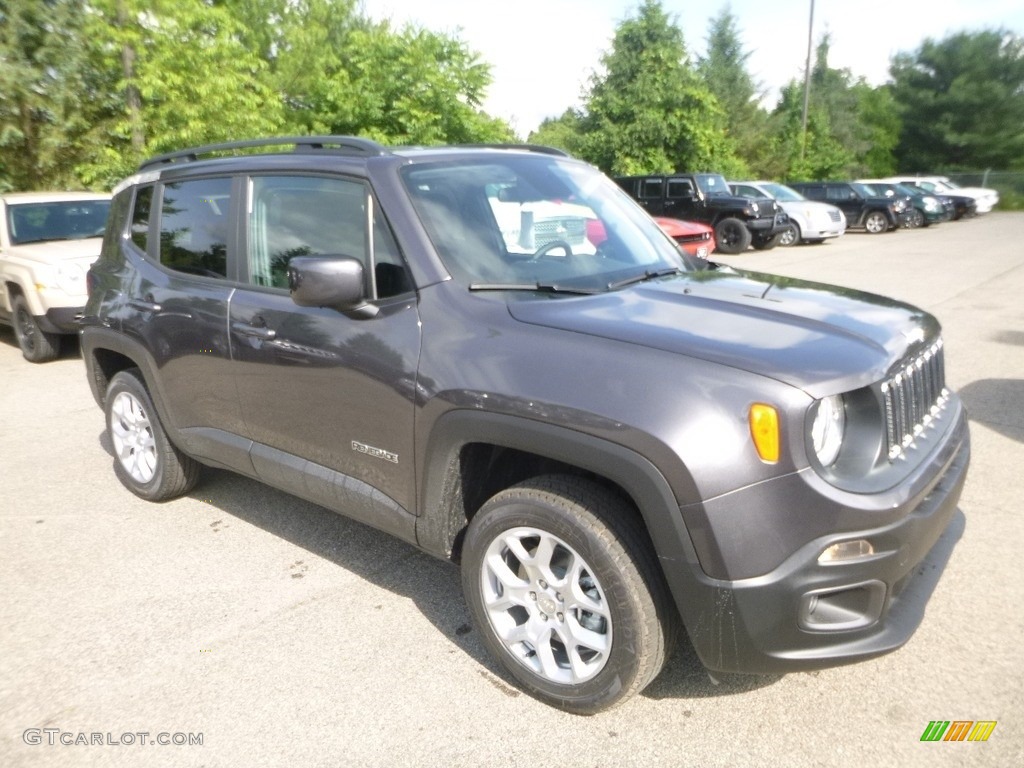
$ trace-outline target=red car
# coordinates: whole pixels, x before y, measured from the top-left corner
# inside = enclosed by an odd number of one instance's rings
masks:
[[[663,217],[655,217],[656,222],[664,232],[674,239],[687,253],[698,258],[707,259],[716,250],[716,243],[713,228],[701,223]]]

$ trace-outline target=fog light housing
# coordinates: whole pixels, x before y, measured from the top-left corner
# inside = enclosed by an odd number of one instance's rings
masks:
[[[839,542],[828,547],[819,555],[818,564],[826,564],[857,559],[874,555],[874,548],[870,541],[863,539]]]

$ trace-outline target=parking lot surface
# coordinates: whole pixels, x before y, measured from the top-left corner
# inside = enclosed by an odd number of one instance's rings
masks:
[[[131,496],[115,479],[102,414],[89,392],[77,349],[41,367],[24,362],[8,328],[0,336],[0,766],[615,766],[1024,765],[1024,568],[1024,213],[995,213],[974,220],[882,235],[848,234],[837,242],[723,257],[732,266],[846,285],[910,301],[937,315],[944,327],[948,383],[962,394],[971,418],[973,463],[960,505],[967,524],[917,633],[903,649],[879,659],[836,669],[769,678],[728,677],[714,685],[684,644],[648,691],[611,712],[587,718],[563,714],[522,694],[497,670],[470,627],[455,568],[360,524],[227,472],[208,470],[194,493],[158,506]],[[921,735],[932,721],[996,721],[987,742],[921,742]]]

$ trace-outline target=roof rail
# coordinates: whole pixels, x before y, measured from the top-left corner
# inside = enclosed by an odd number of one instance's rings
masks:
[[[292,146],[294,152],[322,151],[364,155],[380,155],[389,154],[389,150],[375,141],[359,137],[345,136],[292,136],[247,140],[206,145],[158,155],[143,161],[139,167],[139,171],[156,166],[180,162],[195,162],[205,156],[245,149],[273,146]]]
[[[550,146],[533,144],[507,143],[468,143],[453,146],[464,148],[502,149],[526,151],[564,157],[572,157],[569,153],[563,150]]]

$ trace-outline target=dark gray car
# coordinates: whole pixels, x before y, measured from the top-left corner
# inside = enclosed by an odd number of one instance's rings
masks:
[[[89,381],[106,417],[119,479],[138,496],[158,502],[191,491],[201,464],[233,470],[348,515],[461,565],[467,605],[484,643],[524,690],[569,712],[597,712],[643,689],[657,675],[682,630],[711,671],[773,673],[839,664],[890,652],[911,637],[954,542],[960,517],[956,507],[970,457],[967,424],[959,398],[945,387],[940,324],[920,309],[881,297],[697,262],[685,255],[618,187],[587,164],[538,148],[391,149],[348,137],[306,137],[197,148],[153,159],[117,188],[101,257],[91,270],[81,343]],[[295,151],[243,153],[283,144]]]

